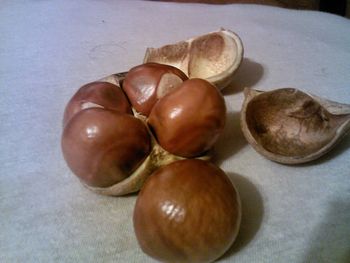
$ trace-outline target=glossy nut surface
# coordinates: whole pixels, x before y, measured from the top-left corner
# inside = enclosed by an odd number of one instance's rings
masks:
[[[64,115],[63,124],[65,125],[69,119],[77,113],[82,110],[91,107],[100,107],[120,112],[127,113],[131,114],[132,113],[130,104],[122,89],[117,86],[107,82],[91,82],[81,87],[73,96],[68,103],[65,110]]]
[[[241,215],[241,207],[238,193],[224,172],[214,165],[205,161],[192,159],[175,162],[159,169],[150,176],[139,193],[135,206],[133,218],[134,228],[139,244],[145,253],[158,260],[168,262],[210,262],[221,256],[232,244],[236,238],[240,223]]]
[[[191,79],[184,82],[182,85],[166,95],[155,104],[149,116],[148,123],[155,135],[159,144],[166,150],[173,154],[188,158],[198,156],[209,150],[217,140],[225,125],[226,115],[226,108],[224,99],[219,91],[213,85],[206,81],[201,79]]]
[[[127,74],[123,82],[123,88],[129,99],[133,107],[140,113],[146,116],[148,116],[153,106],[157,100],[165,95],[170,90],[180,85],[187,77],[182,71],[172,66],[155,63],[146,63],[132,68]]]
[[[142,162],[150,152],[150,138],[147,129],[143,123],[139,120],[130,115],[107,110],[99,108],[91,108],[80,111],[65,126],[62,137],[62,149],[65,160],[72,171],[85,183],[90,186],[99,187],[107,187],[119,182],[129,176]]]

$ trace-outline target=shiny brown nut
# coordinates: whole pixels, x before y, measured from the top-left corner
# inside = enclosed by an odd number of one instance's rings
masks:
[[[134,230],[141,249],[150,256],[158,260],[168,262],[211,262],[224,254],[234,241],[239,229],[241,218],[241,208],[239,194],[223,171],[209,162],[193,159],[188,159],[175,162],[161,168],[155,172],[147,179],[138,196],[135,206],[133,218]]]
[[[117,183],[128,177],[142,162],[146,158],[150,151],[151,144],[149,134],[145,125],[139,120],[130,115],[100,108],[89,108],[79,112],[72,117],[65,126],[62,137],[62,149],[65,160],[72,171],[87,185],[97,187],[106,187]]]
[[[204,80],[195,78],[186,81],[180,86],[169,93],[156,103],[149,116],[148,123],[158,142],[163,148],[173,154],[189,158],[201,155],[210,149],[217,140],[224,127],[226,118],[226,108],[224,98],[215,86]]]
[[[92,82],[81,87],[74,95],[68,103],[65,110],[64,115],[63,122],[64,126],[70,118],[80,111],[87,108],[94,107],[100,107],[125,113],[132,113],[131,107],[129,102],[122,89],[117,86],[107,82]]]
[[[144,115],[148,116],[153,106],[159,98],[163,97],[170,90],[180,85],[187,77],[182,71],[172,66],[155,63],[146,63],[132,68],[127,74],[123,82],[123,88],[135,110]]]

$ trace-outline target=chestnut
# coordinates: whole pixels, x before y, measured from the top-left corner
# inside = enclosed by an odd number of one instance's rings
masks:
[[[148,116],[153,106],[158,99],[162,97],[171,90],[180,85],[184,80],[189,79],[182,71],[175,67],[163,64],[153,63],[147,63],[145,64],[139,65],[133,68],[127,73],[123,82],[123,88],[135,110],[144,115]]]
[[[123,80],[123,74],[114,74],[81,87],[70,100],[65,109],[63,131],[61,142],[64,157],[69,167],[91,191],[101,194],[119,196],[139,190],[146,179],[153,171],[172,162],[185,158],[194,158],[209,159],[208,151],[213,145],[224,127],[226,110],[224,100],[218,89],[207,81],[199,79],[188,80],[184,73],[174,67],[155,63],[148,63],[132,68]],[[144,93],[147,98],[139,106],[147,111],[140,112],[134,107],[136,99],[145,98]]]
[[[239,194],[229,179],[223,171],[209,162],[196,159],[188,159],[174,162],[157,170],[147,179],[140,192],[136,201],[133,217],[134,230],[141,249],[150,256],[158,260],[168,262],[210,262],[222,256],[233,243],[238,233],[241,219],[241,208]]]
[[[66,106],[64,114],[63,122],[64,126],[72,116],[84,109],[91,107],[100,107],[120,112],[127,113],[131,114],[132,112],[130,104],[122,89],[119,87],[108,82],[96,81],[87,84],[83,86],[75,93]]]
[[[101,108],[97,108],[93,107],[79,111],[68,121],[64,128],[61,141],[63,154],[66,161],[71,170],[88,186],[99,187],[107,187],[116,184],[131,175],[148,155],[151,149],[150,137],[146,127],[141,120],[136,118],[131,115]]]
[[[224,98],[218,89],[206,80],[194,78],[185,81],[178,87],[170,92],[166,95],[154,105],[148,119],[148,123],[158,142],[164,149],[173,154],[188,158],[200,156],[210,149],[217,140],[225,125],[226,115],[226,108]]]

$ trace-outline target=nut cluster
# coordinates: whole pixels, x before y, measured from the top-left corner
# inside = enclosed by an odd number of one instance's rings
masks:
[[[97,193],[117,196],[141,190],[136,201],[133,218],[134,230],[141,249],[155,259],[168,262],[210,262],[222,256],[235,240],[240,226],[241,208],[239,194],[224,172],[208,161],[210,150],[224,129],[226,117],[225,102],[219,90],[229,84],[243,57],[243,46],[239,36],[228,30],[222,30],[158,48],[147,48],[143,64],[133,68],[124,76],[120,73],[86,85],[79,89],[66,106],[63,121],[62,149],[65,160],[72,171],[86,187]],[[241,114],[241,125],[244,136],[257,152],[274,161],[289,164],[303,163],[317,159],[332,149],[350,129],[350,105],[342,104],[324,99],[291,88],[279,89],[266,92],[246,88]]]
[[[120,87],[107,82],[94,82],[81,87],[68,103],[64,115],[64,129],[62,137],[62,148],[64,157],[72,171],[88,186],[102,188],[109,187],[119,183],[133,174],[153,152],[153,156],[151,172],[163,164],[161,159],[166,159],[168,155],[178,156],[174,160],[185,158],[195,158],[203,156],[214,144],[225,125],[226,109],[224,100],[220,92],[210,83],[202,79],[187,79],[186,75],[176,68],[171,66],[154,63],[147,63],[133,68],[129,71]],[[158,154],[154,154],[154,147],[158,150]],[[127,193],[128,189],[124,190],[121,194]],[[140,189],[130,189],[132,191]]]
[[[136,236],[143,251],[157,260],[189,262],[205,262],[214,260],[223,254],[231,245],[237,236],[241,217],[240,199],[237,191],[224,172],[214,165],[202,159],[213,146],[225,126],[226,114],[225,102],[219,90],[206,80],[196,78],[190,79],[180,70],[172,66],[155,63],[147,63],[132,68],[126,75],[124,80],[117,85],[104,81],[90,83],[80,88],[66,106],[63,123],[62,146],[63,155],[69,167],[88,188],[102,194],[121,195],[142,189],[137,199],[133,219]],[[192,227],[197,227],[197,235],[190,234]]]

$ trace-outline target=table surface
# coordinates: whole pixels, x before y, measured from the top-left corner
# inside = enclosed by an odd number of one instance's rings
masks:
[[[331,153],[309,164],[288,166],[272,162],[259,155],[245,140],[240,129],[239,116],[243,98],[242,89],[247,86],[263,90],[285,87],[293,87],[343,103],[350,103],[350,20],[321,12],[291,10],[254,5],[219,5],[164,3],[152,1],[8,1],[1,1],[0,14],[0,262],[154,262],[139,249],[132,227],[132,216],[136,195],[115,198],[97,195],[84,188],[66,166],[60,150],[61,123],[64,107],[69,99],[81,85],[113,73],[125,71],[142,62],[146,46],[156,47],[213,31],[222,27],[235,31],[243,40],[246,55],[231,85],[223,91],[228,109],[227,127],[215,147],[216,162],[235,183],[242,198],[243,219],[240,233],[235,243],[220,261],[231,262],[350,262],[350,135],[346,137]]]

